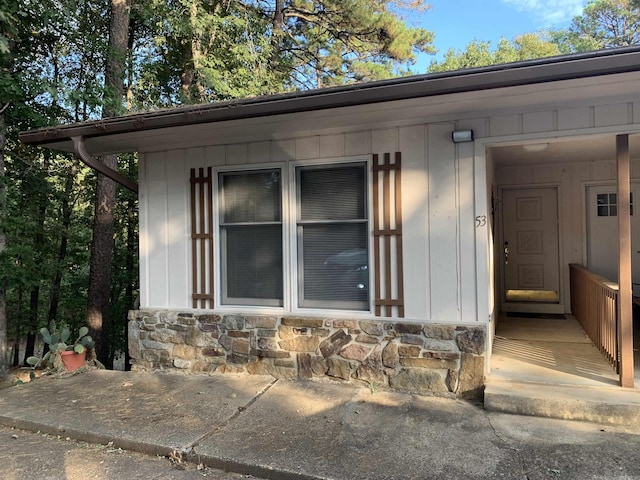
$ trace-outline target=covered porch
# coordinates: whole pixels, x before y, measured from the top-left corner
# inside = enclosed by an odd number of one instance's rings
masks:
[[[640,284],[640,220],[636,206],[640,184],[640,145],[637,137],[626,133],[611,132],[605,135],[578,138],[553,139],[487,149],[493,167],[494,181],[491,187],[495,218],[494,254],[496,281],[495,298],[497,317],[494,326],[490,373],[485,393],[486,409],[523,414],[614,423],[640,421],[639,327],[633,324],[632,294]],[[617,201],[629,197],[629,202]]]
[[[569,314],[535,314],[502,313],[499,319],[493,345],[491,361],[492,368],[485,388],[485,409],[510,413],[617,424],[629,424],[640,421],[640,335],[640,328],[634,329],[635,389],[620,388],[618,375],[610,363],[589,338],[575,317]],[[636,327],[639,319],[636,315]]]

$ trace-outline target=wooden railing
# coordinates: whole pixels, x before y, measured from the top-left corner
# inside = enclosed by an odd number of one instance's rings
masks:
[[[570,284],[572,313],[581,325],[589,337],[609,361],[617,373],[620,373],[618,333],[619,324],[618,319],[618,284],[598,275],[579,265],[570,264]]]

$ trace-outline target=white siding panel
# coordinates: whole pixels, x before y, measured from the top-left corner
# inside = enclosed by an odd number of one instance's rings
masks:
[[[562,109],[558,111],[558,130],[566,130],[588,128],[591,126],[591,109],[588,107],[583,107],[581,108],[574,108]]]
[[[321,136],[319,139],[320,158],[341,157],[345,155],[345,139],[343,133],[338,135],[329,135]]]
[[[497,228],[492,222],[491,208],[495,182],[493,160],[477,147],[474,151],[474,196],[475,216],[482,220],[482,216],[487,216],[487,224],[484,228],[481,224],[475,229],[476,222],[474,217],[474,240],[476,268],[476,298],[477,304],[476,309],[477,315],[475,320],[481,322],[494,321],[492,328],[495,329],[496,308],[495,295],[498,291],[498,287],[494,284],[495,276],[492,235],[492,231],[496,232]],[[493,338],[489,337],[489,352]],[[488,361],[485,367],[486,371],[491,367]],[[465,321],[468,317],[468,313],[465,313]]]
[[[403,223],[403,252],[405,312],[406,318],[429,318],[428,292],[430,287],[429,282],[428,250],[429,246],[427,219],[426,215],[429,189],[429,183],[426,168],[425,133],[427,128],[423,125],[401,128],[399,132],[399,149],[402,153],[402,201]]]
[[[591,176],[590,180],[608,180],[616,177],[616,167],[614,161],[599,161],[591,163]]]
[[[520,184],[524,184],[532,182],[533,178],[535,178],[535,168],[531,166],[525,166],[516,170],[515,175],[515,183]]]
[[[169,307],[169,288],[168,281],[169,275],[168,266],[167,233],[167,194],[165,169],[166,165],[165,152],[148,155],[146,174],[147,178],[146,187],[148,195],[148,222],[147,227],[148,237],[147,241],[148,275],[149,286],[148,295],[148,307]]]
[[[545,112],[532,112],[523,114],[523,129],[524,133],[548,132],[554,129],[554,111],[547,111]]]
[[[272,161],[277,162],[287,161],[295,159],[295,140],[277,140],[272,143]]]
[[[535,175],[534,179],[536,183],[549,183],[557,181],[559,177],[557,170],[557,165],[541,165],[537,166],[534,173]]]
[[[319,138],[316,136],[312,137],[301,138],[296,140],[295,149],[295,153],[296,159],[315,159],[319,157]]]
[[[260,142],[253,142],[249,144],[249,163],[255,164],[260,163],[266,163],[270,162],[271,158],[270,148],[272,144],[268,141],[264,141]]]
[[[393,159],[394,152],[398,151],[398,128],[392,128],[394,129],[376,130],[371,132],[371,152],[380,154],[385,153],[391,153]]]
[[[640,176],[640,158],[636,157],[634,157],[630,158],[631,173],[631,177],[634,178],[639,178]]]
[[[370,131],[365,131],[363,132],[358,132],[345,134],[345,155],[350,156],[348,155],[370,154],[371,150]]]
[[[148,271],[149,258],[148,254],[149,250],[148,212],[149,203],[148,199],[146,175],[147,167],[147,158],[150,154],[139,154],[138,163],[139,208],[139,265],[140,287],[140,306],[143,308],[148,307],[149,278]]]
[[[477,322],[476,273],[475,228],[475,218],[474,159],[474,143],[462,143],[458,145],[457,176],[457,190],[459,210],[459,224],[458,228],[459,236],[459,258],[460,272],[459,276],[460,288],[460,295],[459,304],[461,308],[460,318],[465,322]],[[485,232],[489,227],[485,224],[482,228]]]
[[[169,292],[169,306],[175,308],[184,308],[189,306],[189,289],[190,265],[187,252],[184,246],[189,243],[189,213],[188,206],[190,186],[189,178],[184,175],[185,155],[183,150],[167,152],[166,177],[167,195],[166,248],[168,252],[168,270],[170,274],[168,278]]]
[[[189,169],[192,168],[197,168],[205,166],[222,166],[226,164],[226,150],[224,146],[211,146],[204,149],[200,148],[187,149],[187,161],[190,165]]]
[[[497,136],[514,135],[520,133],[520,115],[506,115],[504,116],[492,116],[490,119],[490,129],[489,136]]]
[[[442,322],[454,322],[459,319],[458,298],[459,278],[457,220],[455,148],[450,138],[451,132],[454,128],[454,124],[435,124],[428,127],[428,137],[429,211],[430,257],[430,273],[431,319]]]
[[[483,138],[488,136],[488,119],[484,117],[479,118],[471,119],[468,120],[460,121],[456,127],[457,130],[462,130],[469,129],[473,130],[475,138]]]
[[[624,125],[629,123],[628,104],[624,103],[620,104],[595,106],[595,127],[620,125]]]
[[[233,144],[227,146],[227,152],[226,165],[244,165],[248,163],[249,152],[248,151],[248,146],[245,142],[240,144]]]

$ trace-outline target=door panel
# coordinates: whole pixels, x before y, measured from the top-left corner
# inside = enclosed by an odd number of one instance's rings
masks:
[[[502,254],[504,281],[503,310],[508,311],[536,311],[537,305],[559,304],[560,295],[557,188],[529,188],[531,189],[503,190],[503,249]]]
[[[618,251],[619,251],[617,206],[618,202],[616,186],[612,185],[587,187],[587,267],[592,271],[601,275],[614,282],[618,282]],[[631,186],[631,209],[632,263],[633,291],[635,296],[640,296],[640,256],[638,242],[640,238],[640,221],[636,208],[640,187],[636,184]]]

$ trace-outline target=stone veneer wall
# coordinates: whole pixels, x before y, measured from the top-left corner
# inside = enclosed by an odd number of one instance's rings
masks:
[[[406,392],[470,398],[481,396],[484,383],[486,327],[422,323],[409,323],[376,320],[339,319],[284,316],[258,316],[203,314],[172,311],[136,310],[129,313],[129,350],[134,371],[171,370],[187,372],[228,372],[272,375],[277,378],[308,378],[327,376],[349,381],[353,379],[368,383],[372,388],[385,387]]]

